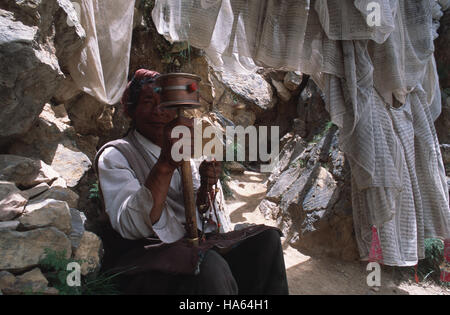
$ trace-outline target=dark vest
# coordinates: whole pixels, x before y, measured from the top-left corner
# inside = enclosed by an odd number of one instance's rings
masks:
[[[129,240],[122,238],[120,234],[113,229],[103,206],[103,212],[99,234],[102,239],[105,251],[103,262],[103,270],[109,270],[126,271],[125,274],[134,274],[147,271],[157,271],[175,274],[193,274],[197,273],[204,254],[208,249],[226,250],[241,241],[273,227],[261,225],[252,226],[241,230],[222,234],[218,233],[208,235],[206,240],[202,241],[198,247],[193,247],[188,240],[182,239],[174,243],[168,244],[162,242],[157,238],[150,237],[138,240]],[[133,132],[124,138],[112,141],[104,145],[97,153],[94,163],[94,168],[98,177],[98,159],[105,149],[109,147],[114,147],[122,153],[135,173],[139,182],[143,185],[151,169],[151,163],[145,150],[135,137]],[[99,188],[102,199],[101,188],[99,183]]]

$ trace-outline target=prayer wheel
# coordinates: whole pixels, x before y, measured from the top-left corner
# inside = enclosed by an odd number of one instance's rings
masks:
[[[180,118],[184,116],[183,109],[192,109],[200,107],[199,96],[199,83],[201,79],[199,76],[187,73],[169,73],[159,76],[156,82],[160,89],[161,101],[160,106],[167,109],[176,109]],[[183,187],[183,191],[186,221],[186,229],[188,238],[194,246],[197,246],[199,241],[197,227],[196,210],[190,161],[183,160],[181,166],[181,172]]]

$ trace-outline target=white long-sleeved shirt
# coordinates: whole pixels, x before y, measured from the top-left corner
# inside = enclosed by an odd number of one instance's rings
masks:
[[[127,239],[139,239],[156,235],[160,240],[166,243],[171,243],[185,237],[185,215],[182,182],[180,172],[176,169],[171,180],[165,206],[159,220],[153,225],[150,219],[150,212],[153,206],[153,200],[151,192],[145,186],[140,184],[133,170],[121,152],[113,147],[108,147],[100,156],[98,162],[98,170],[106,211],[110,219],[113,228],[123,237]],[[217,194],[216,203],[217,214],[221,225],[220,232],[226,232],[231,231],[231,225],[226,207],[222,190],[219,183],[220,192]],[[145,149],[154,167],[162,149],[134,130],[136,138]],[[200,177],[198,169],[201,160],[191,160],[193,183],[195,195],[200,185]],[[217,227],[209,223],[205,228],[205,232],[213,232]],[[200,217],[197,210],[197,228],[202,229]],[[220,210],[219,203],[222,204],[223,211]],[[214,213],[211,218],[216,222]],[[208,218],[211,208],[207,213]]]

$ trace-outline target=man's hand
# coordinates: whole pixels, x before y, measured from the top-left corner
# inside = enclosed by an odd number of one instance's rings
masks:
[[[200,166],[199,170],[201,181],[201,185],[198,192],[197,197],[197,206],[200,212],[206,212],[207,208],[200,207],[208,204],[208,194],[213,188],[213,187],[218,181],[222,172],[222,166],[221,162],[217,161],[203,161]]]
[[[220,161],[203,161],[199,167],[199,171],[201,179],[201,185],[204,186],[210,190],[211,190],[212,186],[216,184],[219,179],[222,172],[222,165]]]
[[[172,139],[171,136],[172,130],[177,126],[185,126],[190,129],[191,143],[191,152],[193,152],[193,120],[181,117],[173,120],[164,126],[163,138],[161,142],[161,152],[157,162],[150,172],[144,185],[151,191],[154,203],[150,213],[150,217],[152,224],[158,221],[162,213],[170,184],[173,173],[177,167],[181,165],[182,160],[178,162],[174,161],[171,154],[172,147],[181,137],[177,139]]]
[[[178,138],[171,138],[172,131],[175,127],[180,126],[184,126],[190,129],[190,138],[184,140],[190,141],[191,153],[192,157],[194,153],[194,123],[193,119],[189,119],[184,117],[179,117],[165,125],[164,130],[163,137],[164,137],[160,155],[158,161],[160,164],[164,164],[169,165],[175,169],[180,166],[182,161],[175,161],[172,156],[172,148],[175,143],[181,139],[182,135]],[[182,154],[184,150],[180,150],[180,154]]]

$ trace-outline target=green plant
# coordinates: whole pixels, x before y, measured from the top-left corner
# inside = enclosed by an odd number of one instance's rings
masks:
[[[238,103],[238,98],[234,93],[232,96],[233,102],[235,105]]]
[[[449,97],[450,95],[450,87],[446,87],[448,88],[443,88],[442,91],[442,93],[441,93],[443,97]]]
[[[431,276],[433,280],[438,280],[440,274],[440,270],[439,266],[444,259],[443,254],[444,245],[442,241],[438,239],[425,239],[425,258],[419,261],[418,266],[418,274],[422,277],[424,281]]]
[[[153,9],[155,4],[155,0],[141,0],[139,9],[143,12],[143,15],[147,25],[151,25],[153,23],[152,20],[151,13]]]
[[[440,273],[441,273],[439,265],[441,264],[444,258],[443,255],[443,248],[444,250],[443,242],[439,239],[433,238],[425,239],[424,243],[425,249],[425,258],[419,261],[417,267],[417,274],[419,281],[424,282],[428,280],[436,283],[442,286],[448,287],[450,286],[448,283],[444,283],[440,281]],[[406,269],[406,273],[409,277],[413,277],[416,272],[416,267],[410,267]]]
[[[306,167],[307,163],[307,161],[303,159],[299,159],[298,161],[298,165],[301,169],[302,168]]]
[[[334,124],[330,121],[331,122],[327,122],[321,132],[315,135],[311,141],[308,143],[311,144],[318,143],[326,134],[332,127]]]
[[[100,196],[99,185],[98,181],[92,184],[90,189],[89,190],[90,193],[88,197],[90,199],[100,199]]]
[[[294,161],[295,162],[290,163],[290,167],[294,167],[305,168],[307,164],[308,160],[304,159],[298,159]]]
[[[223,162],[223,166],[221,175],[220,176],[220,181],[224,195],[225,198],[227,199],[232,197],[233,195],[233,193],[231,189],[228,184],[231,178],[230,177],[230,171],[229,167],[230,163],[228,162]]]
[[[120,293],[116,279],[121,273],[112,273],[106,272],[98,275],[92,275],[87,277],[83,279],[82,290],[82,295],[119,295]]]
[[[84,261],[66,258],[66,252],[62,251],[58,252],[51,249],[45,249],[46,256],[38,263],[49,281],[50,285],[58,290],[60,295],[115,295],[120,293],[117,287],[116,278],[122,273],[117,273],[113,274],[106,272],[98,274],[92,274],[81,278],[81,285],[72,287],[67,285],[67,278],[72,271],[73,270],[66,270],[69,263],[75,262],[81,265]]]
[[[61,295],[80,295],[81,291],[80,287],[73,286],[75,287],[68,286],[66,280],[71,271],[67,269],[67,265],[72,262],[83,263],[80,261],[74,260],[66,257],[66,250],[58,252],[51,249],[46,248],[45,251],[45,256],[39,263],[48,280],[51,285],[57,289]]]

